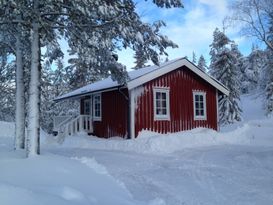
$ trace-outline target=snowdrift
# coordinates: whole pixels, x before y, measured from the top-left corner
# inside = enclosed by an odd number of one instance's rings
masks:
[[[273,118],[255,121],[250,121],[242,125],[233,131],[223,132],[217,132],[213,130],[203,128],[199,128],[188,131],[166,134],[165,135],[143,130],[136,139],[129,140],[125,140],[117,137],[108,139],[103,139],[92,136],[88,136],[84,134],[80,134],[75,136],[67,137],[63,145],[65,147],[75,147],[93,149],[98,149],[131,151],[140,153],[163,154],[170,153],[187,148],[191,148],[207,146],[230,144],[264,146],[273,146]]]

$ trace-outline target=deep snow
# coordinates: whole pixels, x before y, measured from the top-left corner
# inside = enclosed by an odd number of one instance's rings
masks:
[[[130,140],[123,140],[119,138],[114,138],[106,140],[88,136],[83,134],[67,138],[62,145],[56,144],[54,138],[43,134],[42,155],[31,159],[24,159],[24,152],[12,152],[13,139],[6,136],[13,136],[12,124],[0,123],[1,130],[0,139],[0,204],[70,204],[148,204],[152,205],[201,204],[273,204],[273,119],[264,117],[262,109],[262,102],[257,95],[242,96],[243,116],[243,122],[221,128],[219,133],[211,130],[199,128],[191,131],[162,135],[146,131],[142,132],[138,139]]]

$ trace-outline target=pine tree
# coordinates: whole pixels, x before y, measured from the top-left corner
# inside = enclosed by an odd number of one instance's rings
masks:
[[[125,67],[118,63],[112,55],[117,49],[130,47],[134,50],[138,45],[142,45],[147,58],[151,60],[154,64],[159,64],[159,56],[164,54],[167,55],[166,50],[167,47],[178,47],[165,36],[159,33],[161,27],[166,25],[161,20],[152,24],[143,23],[136,12],[135,4],[132,0],[126,1],[111,1],[107,0],[81,1],[58,1],[46,0],[44,1],[34,0],[32,1],[0,1],[0,24],[20,26],[21,24],[30,34],[31,52],[29,92],[28,127],[28,131],[26,143],[27,156],[35,155],[40,153],[39,141],[40,137],[40,101],[41,69],[41,48],[51,42],[58,43],[57,39],[61,36],[67,39],[68,44],[70,48],[70,54],[76,55],[73,66],[77,65],[83,60],[88,69],[92,69],[94,73],[111,74],[113,79],[123,83],[126,78],[126,72]],[[181,0],[175,0],[171,1],[167,0],[153,1],[153,3],[160,7],[182,7]],[[19,32],[15,30],[12,34],[16,36]],[[83,57],[79,54],[87,54]]]
[[[229,96],[221,96],[219,99],[219,111],[220,123],[223,124],[232,123],[236,121],[241,121],[241,110],[239,106],[240,96],[239,88],[238,69],[237,64],[238,62],[237,55],[231,48],[231,42],[226,35],[217,28],[216,28],[213,34],[213,41],[211,45],[210,44],[211,49],[210,53],[211,57],[210,74],[226,86],[230,91]]]
[[[201,55],[198,61],[198,67],[205,72],[206,72],[207,68],[206,62],[204,57],[205,56]]]
[[[197,62],[196,55],[194,51],[193,50],[192,57],[192,61],[195,65]]]
[[[252,47],[252,52],[246,57],[242,57],[241,76],[241,81],[242,85],[241,89],[243,93],[248,93],[251,91],[255,90],[261,86],[264,87],[262,84],[264,83],[259,81],[261,76],[260,76],[262,72],[262,68],[264,67],[264,52],[260,50],[256,47]]]
[[[134,69],[137,69],[142,68],[146,66],[147,60],[145,56],[145,54],[142,48],[141,50],[141,47],[138,47],[135,52],[134,59],[135,57],[135,65]]]

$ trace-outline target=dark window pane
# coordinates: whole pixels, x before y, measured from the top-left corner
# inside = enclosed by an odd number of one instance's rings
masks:
[[[166,102],[167,101],[162,101],[162,107],[165,108],[167,107]]]
[[[195,95],[195,101],[199,101],[199,96],[197,95]]]
[[[202,103],[200,103],[200,108],[203,109],[204,108],[204,104]]]
[[[161,107],[161,102],[160,101],[156,101],[156,106],[157,108]]]
[[[162,109],[162,114],[165,115],[167,114],[167,110],[166,109]]]
[[[198,115],[199,117],[199,110],[194,111],[197,113],[195,113],[197,117]]]
[[[195,108],[198,109],[199,107],[199,103],[197,101],[195,104]]]
[[[165,100],[166,100],[166,93],[161,93],[162,95],[162,99]]]
[[[203,101],[203,95],[200,95],[200,101]]]
[[[160,92],[156,92],[156,97],[157,101],[159,99],[161,99],[161,97]]]
[[[200,115],[203,116],[204,116],[204,110],[200,110]]]

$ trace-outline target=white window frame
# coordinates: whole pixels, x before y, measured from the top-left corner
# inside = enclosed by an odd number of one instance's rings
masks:
[[[89,97],[88,99],[84,99],[84,104],[83,102],[84,106],[83,104],[84,107],[83,112],[84,115],[91,115],[92,109],[91,104],[91,100]],[[86,105],[89,104],[89,113],[86,112]]]
[[[102,105],[101,101],[102,102],[101,98],[101,94],[100,93],[98,94],[94,94],[93,97],[93,120],[96,121],[101,121],[102,117]],[[95,111],[95,99],[96,97],[100,97],[100,101],[99,100],[100,108],[100,116],[95,116],[96,112]]]
[[[207,120],[207,113],[206,98],[206,92],[202,91],[193,91],[193,106],[194,120]],[[195,97],[196,95],[203,96],[203,103],[204,115],[196,115],[196,104]]]
[[[154,110],[154,120],[170,120],[170,102],[169,89],[170,91],[169,87],[155,87],[157,88],[153,88],[153,100],[154,104],[153,102]],[[159,93],[158,92],[167,94],[166,95],[166,113],[165,115],[159,114],[156,113],[157,108],[156,101],[156,93]]]

